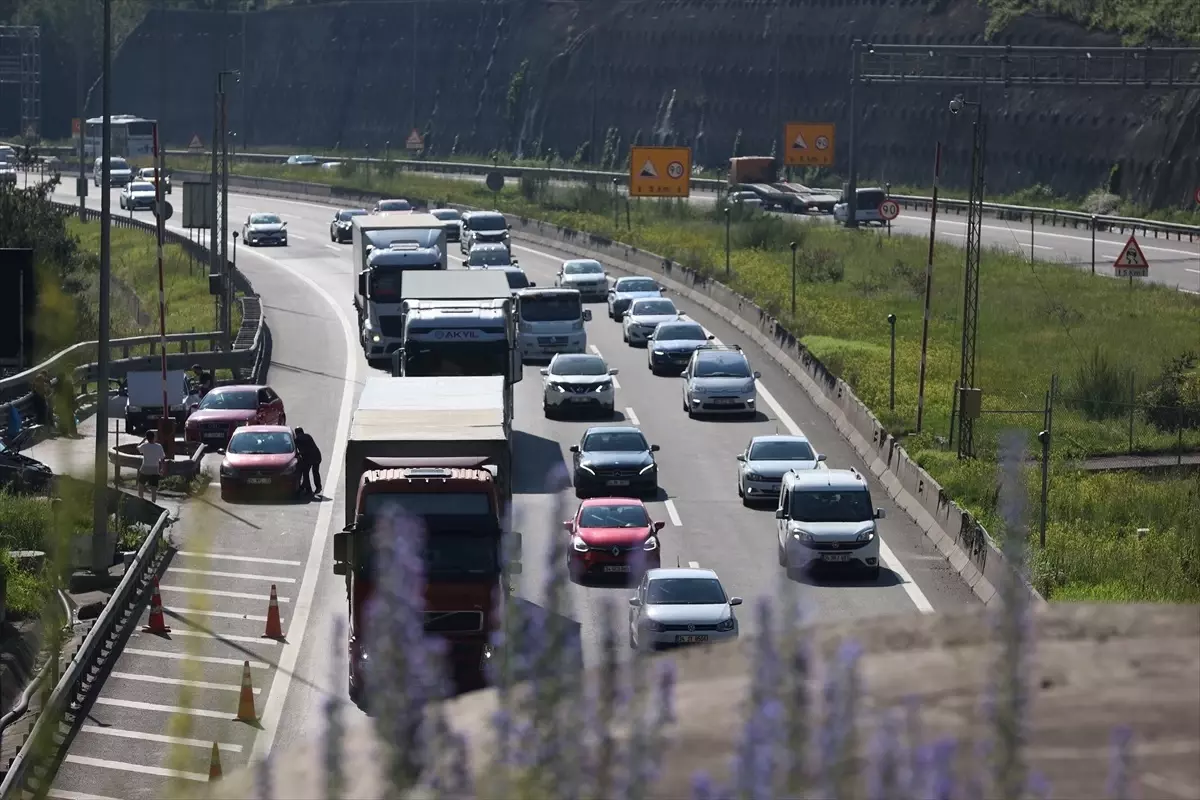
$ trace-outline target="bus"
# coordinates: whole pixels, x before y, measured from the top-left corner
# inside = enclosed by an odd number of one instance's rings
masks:
[[[153,155],[153,129],[156,121],[129,115],[112,115],[111,120],[111,153],[112,157],[134,158]],[[86,157],[95,158],[101,156],[103,117],[87,118],[84,148]]]

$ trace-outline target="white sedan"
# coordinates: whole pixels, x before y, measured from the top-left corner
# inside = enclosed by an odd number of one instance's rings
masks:
[[[153,210],[156,199],[156,189],[153,183],[141,181],[132,181],[122,188],[119,198],[120,209],[136,210],[141,209]]]
[[[693,568],[657,568],[646,572],[638,587],[637,592],[629,601],[629,642],[631,647],[646,650],[682,645],[734,640],[738,638],[739,626],[733,607],[742,604],[742,598],[728,596],[715,572],[709,569]]]
[[[544,412],[547,417],[568,412],[597,412],[610,418],[615,409],[615,383],[613,379],[619,370],[609,368],[601,356],[588,354],[556,354],[541,372],[544,377]]]
[[[623,340],[629,345],[645,345],[660,323],[679,319],[681,314],[671,299],[661,298],[636,299],[631,305],[622,320],[623,332]]]

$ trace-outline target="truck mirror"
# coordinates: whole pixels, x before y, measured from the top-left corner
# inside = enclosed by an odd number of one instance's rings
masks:
[[[510,556],[515,560],[521,558],[523,543],[523,535],[519,532],[514,531],[509,534],[508,548]]]
[[[343,576],[347,574],[347,566],[345,561],[335,561],[333,565],[333,573],[339,576]]]
[[[402,366],[404,354],[404,348],[399,348],[391,354],[391,377],[402,377]]]
[[[368,272],[364,271],[359,273],[358,278],[358,295],[362,297],[367,297],[367,282]]]
[[[589,309],[583,309],[583,319],[586,323],[592,321],[592,311]]]
[[[350,538],[352,534],[343,531],[334,534],[333,539],[333,557],[335,569],[334,570],[335,574],[344,575],[346,572],[346,564],[350,556],[351,545]]]
[[[507,570],[509,575],[521,575],[523,571],[522,562],[515,560],[507,564]]]

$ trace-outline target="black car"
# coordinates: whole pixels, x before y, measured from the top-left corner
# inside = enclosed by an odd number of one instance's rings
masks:
[[[54,475],[51,469],[41,462],[12,450],[0,440],[0,491],[7,491],[14,494],[45,493],[51,488]]]
[[[446,234],[447,242],[459,242],[461,235],[461,213],[457,210],[449,208],[432,209],[429,213],[445,223],[444,227]]]
[[[366,209],[343,209],[336,211],[330,223],[330,240],[339,243],[349,243],[352,239],[352,217],[369,215]]]
[[[577,497],[602,496],[632,496],[655,497],[658,492],[658,473],[653,453],[659,451],[659,446],[649,444],[640,430],[631,426],[599,426],[589,428],[584,434],[579,445],[572,446],[574,484]]]
[[[680,373],[685,369],[693,353],[698,349],[708,344],[714,337],[705,333],[704,329],[697,323],[691,321],[663,322],[657,327],[647,343],[648,365],[651,372],[656,375],[666,372]]]

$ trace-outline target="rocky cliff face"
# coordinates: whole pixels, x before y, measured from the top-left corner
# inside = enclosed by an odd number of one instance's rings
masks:
[[[850,42],[855,38],[882,43],[983,44],[984,11],[967,0],[666,0],[613,3],[487,0],[476,3],[427,3],[320,5],[225,16],[194,12],[152,13],[124,46],[116,62],[115,111],[161,117],[170,141],[184,143],[196,132],[206,144],[211,137],[214,78],[221,61],[243,73],[230,95],[230,121],[241,146],[294,145],[398,150],[412,126],[426,131],[435,157],[451,150],[485,152],[498,147],[530,154],[551,149],[569,158],[594,139],[597,156],[606,136],[619,137],[621,152],[632,142],[691,144],[699,164],[722,165],[737,145],[741,154],[769,153],[788,119],[838,123],[837,171],[844,174],[848,155],[848,85]],[[987,89],[989,192],[1002,192],[1044,182],[1063,192],[1084,193],[1105,183],[1114,164],[1120,164],[1125,190],[1161,205],[1184,203],[1200,181],[1200,94],[1165,95],[1137,89],[1073,89],[1005,90]],[[966,185],[971,121],[946,113],[951,92],[925,87],[865,87],[858,128],[863,175],[896,183],[929,183],[934,139],[946,141],[945,172],[949,184]],[[1111,46],[1119,42],[1054,20],[1025,18],[1009,26],[995,44]]]

